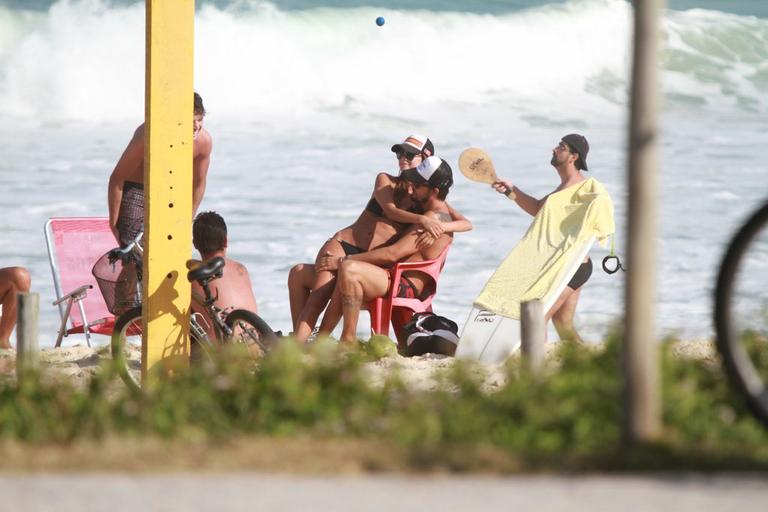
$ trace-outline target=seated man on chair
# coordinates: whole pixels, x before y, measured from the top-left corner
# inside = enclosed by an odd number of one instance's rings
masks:
[[[10,338],[17,321],[17,306],[18,304],[17,293],[29,291],[31,282],[29,273],[24,267],[8,267],[0,269],[0,303],[2,306],[2,314],[0,317],[0,349],[11,349]]]
[[[406,272],[399,283],[391,283],[391,274],[386,268],[400,261],[423,261],[437,258],[452,241],[452,233],[444,233],[431,245],[421,248],[417,242],[420,226],[412,226],[398,241],[391,245],[363,253],[346,256],[341,258],[333,256],[321,257],[317,265],[320,270],[338,270],[334,294],[323,321],[322,333],[328,334],[343,315],[342,342],[353,342],[357,339],[356,332],[359,314],[363,304],[388,293],[391,286],[399,286],[398,296],[420,298],[432,292],[428,289],[431,279],[418,272]],[[451,169],[447,162],[435,156],[431,156],[423,161],[418,167],[404,171],[403,176],[408,182],[412,200],[420,204],[426,216],[445,222],[451,218],[445,199],[453,182]]]

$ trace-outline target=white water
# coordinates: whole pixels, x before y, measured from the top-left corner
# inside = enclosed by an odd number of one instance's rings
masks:
[[[486,148],[493,156],[499,172],[533,195],[544,195],[558,183],[548,162],[551,148],[563,134],[578,130],[589,137],[591,173],[608,187],[615,201],[618,233],[625,229],[625,133],[631,11],[622,0],[584,0],[498,16],[463,13],[409,12],[370,8],[281,11],[267,2],[243,2],[224,10],[205,4],[196,17],[196,87],[205,100],[215,144],[207,193],[202,208],[220,210],[230,225],[231,255],[248,264],[263,316],[278,329],[290,330],[285,281],[291,264],[310,260],[327,236],[355,219],[367,200],[376,171],[395,168],[389,146],[411,132],[428,133],[441,155],[455,165],[460,150],[472,144]],[[22,264],[29,267],[43,306],[41,332],[52,340],[56,316],[42,230],[46,218],[57,215],[106,215],[106,180],[143,112],[144,8],[90,1],[56,3],[48,12],[27,12],[0,7],[0,119],[2,203],[0,265]],[[664,93],[660,181],[658,323],[661,331],[696,337],[710,335],[711,287],[723,244],[742,216],[764,196],[766,171],[759,149],[766,144],[768,98],[768,20],[709,11],[670,12],[665,18]],[[475,223],[475,231],[458,236],[440,285],[436,311],[463,323],[473,298],[531,221],[521,210],[483,186],[466,181],[458,174],[449,200]],[[622,279],[596,271],[582,295],[577,321],[587,339],[599,339],[622,312]],[[380,14],[388,20],[381,29],[372,22]],[[602,249],[592,252],[596,263],[607,253]],[[623,252],[622,235],[616,249]]]

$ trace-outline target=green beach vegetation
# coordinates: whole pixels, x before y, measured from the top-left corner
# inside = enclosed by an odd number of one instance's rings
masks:
[[[108,363],[81,389],[64,379],[30,378],[19,383],[8,378],[0,383],[0,468],[116,468],[129,469],[186,468],[332,471],[357,470],[480,471],[484,472],[667,469],[721,470],[725,469],[768,470],[768,430],[750,415],[742,399],[731,390],[719,365],[672,356],[667,344],[662,354],[664,435],[657,443],[626,449],[621,443],[622,381],[619,371],[619,340],[616,336],[597,350],[563,343],[548,361],[548,372],[537,378],[524,372],[516,360],[509,362],[507,383],[490,392],[480,385],[481,368],[460,361],[442,373],[439,391],[411,390],[395,371],[381,384],[373,384],[365,372],[365,363],[392,354],[389,340],[375,339],[358,350],[342,351],[330,342],[319,342],[306,352],[287,342],[255,364],[237,351],[225,353],[214,363],[177,372],[145,392],[133,392],[124,387]]]

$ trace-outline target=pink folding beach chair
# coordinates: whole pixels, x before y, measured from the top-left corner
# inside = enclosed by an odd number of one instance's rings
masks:
[[[89,347],[92,333],[108,335],[112,334],[115,318],[108,310],[98,288],[94,289],[96,281],[91,271],[94,264],[103,254],[116,247],[117,243],[109,227],[108,218],[94,217],[62,217],[49,219],[45,225],[46,240],[57,300],[53,304],[59,307],[61,321],[55,346],[60,347],[63,337],[77,333],[84,333]]]

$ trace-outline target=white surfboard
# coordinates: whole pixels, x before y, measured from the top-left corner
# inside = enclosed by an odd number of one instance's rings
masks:
[[[519,320],[494,313],[477,307],[473,307],[463,328],[455,354],[456,358],[475,359],[485,363],[490,363],[494,364],[502,362],[519,349],[521,343],[520,324]],[[568,265],[563,278],[556,286],[543,305],[544,311],[548,311],[563,291],[585,258],[595,241],[595,237],[591,237],[578,247]]]

